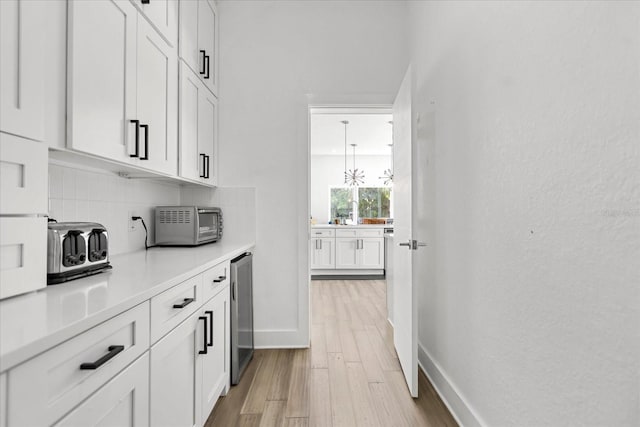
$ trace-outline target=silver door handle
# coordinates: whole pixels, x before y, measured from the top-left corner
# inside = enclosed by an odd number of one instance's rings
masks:
[[[404,243],[399,243],[399,246],[403,246],[407,247],[411,249],[412,247],[412,242],[410,239],[408,242]]]

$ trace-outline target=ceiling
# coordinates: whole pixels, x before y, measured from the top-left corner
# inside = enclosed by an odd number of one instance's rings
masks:
[[[349,144],[357,144],[356,155],[390,155],[391,148],[387,145],[392,143],[392,125],[388,122],[392,120],[392,114],[353,114],[320,113],[311,115],[310,135],[311,139],[311,155],[344,155],[345,134],[344,127],[341,121],[345,120],[349,121],[347,128],[347,143],[348,155],[352,155],[352,148]]]

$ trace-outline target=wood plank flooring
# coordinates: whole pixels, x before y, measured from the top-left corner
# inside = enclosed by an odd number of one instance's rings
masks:
[[[411,399],[393,345],[393,331],[386,319],[386,283],[382,280],[324,280],[311,282],[312,318],[310,349],[257,350],[239,385],[232,387],[228,395],[220,399],[206,423],[205,427],[258,426],[336,426],[382,426],[457,426],[455,421],[425,376],[420,371],[418,399]]]

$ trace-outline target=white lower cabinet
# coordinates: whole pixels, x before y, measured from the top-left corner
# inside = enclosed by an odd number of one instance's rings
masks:
[[[374,237],[354,238],[336,237],[336,269],[384,269],[384,238]]]
[[[119,374],[54,425],[61,427],[81,427],[103,426],[136,427],[150,426],[149,419],[149,360],[148,353],[145,354]]]
[[[192,315],[151,348],[151,402],[150,406],[152,426],[182,427],[203,425],[220,395],[226,392],[229,382],[228,329],[228,286],[211,299]]]
[[[0,427],[6,427],[7,423],[7,384],[6,377],[7,377],[6,373],[2,373],[4,374],[0,374]]]
[[[335,238],[311,238],[311,269],[332,269],[336,267]]]
[[[127,366],[149,349],[149,303],[145,302],[47,351],[9,371],[8,384],[9,426],[34,426],[75,425],[81,426],[100,425],[100,420],[107,416],[119,416],[118,411],[128,410],[137,416],[130,418],[145,420],[148,413],[148,399],[142,398],[147,395],[148,374],[145,374],[144,389],[140,377],[129,378]],[[117,409],[120,400],[130,399],[132,407],[121,406]],[[144,390],[134,394],[130,385],[136,390]],[[101,425],[121,425],[116,423],[107,423]],[[144,371],[148,372],[146,360]],[[105,398],[95,398],[98,394]],[[98,391],[107,387],[107,391]],[[139,412],[145,416],[141,418]]]

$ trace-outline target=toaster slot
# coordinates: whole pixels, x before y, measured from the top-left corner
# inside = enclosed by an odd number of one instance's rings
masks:
[[[70,230],[63,239],[62,248],[63,255],[62,260],[63,266],[70,267],[83,264],[86,259],[86,243],[81,231],[77,230]]]
[[[89,236],[88,245],[89,249],[88,251],[89,261],[94,262],[102,261],[106,259],[108,254],[108,240],[104,229],[93,229]]]

